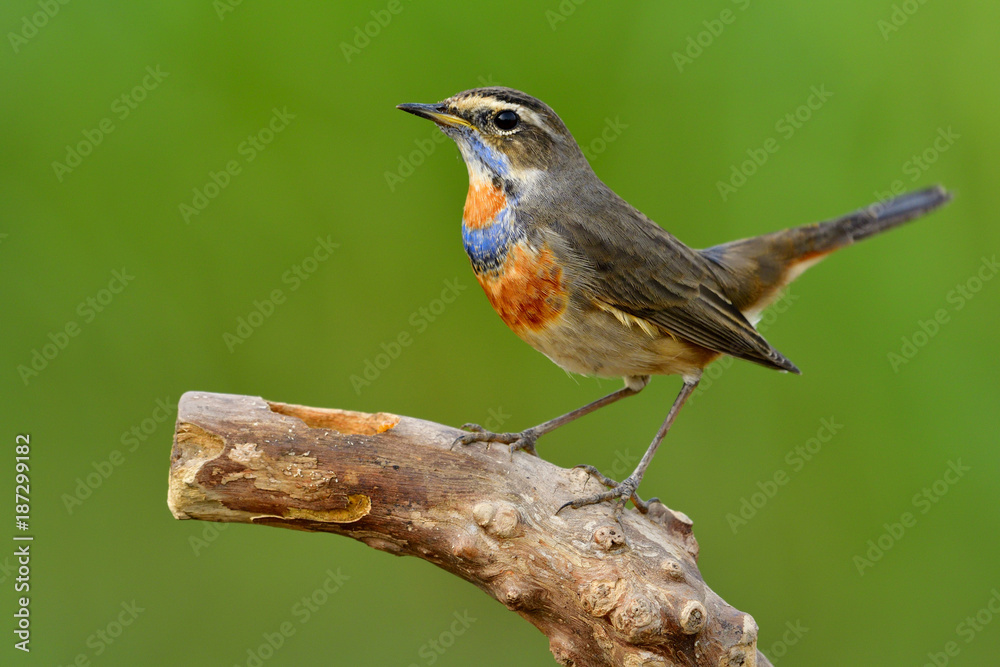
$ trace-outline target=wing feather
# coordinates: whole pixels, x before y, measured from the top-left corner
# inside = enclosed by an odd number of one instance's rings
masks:
[[[611,192],[617,201],[596,220],[590,219],[585,223],[571,215],[562,217],[558,225],[560,234],[585,265],[589,287],[599,305],[630,326],[615,310],[653,325],[668,334],[706,348],[777,369],[799,372],[797,367],[767,342],[728,299],[710,264],[703,258]],[[562,213],[579,209],[575,207],[566,207]]]

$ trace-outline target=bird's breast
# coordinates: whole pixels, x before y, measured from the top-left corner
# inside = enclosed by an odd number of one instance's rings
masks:
[[[545,330],[554,325],[561,319],[567,307],[569,296],[563,270],[550,249],[546,246],[536,248],[529,245],[526,240],[521,240],[510,245],[500,265],[493,271],[476,271],[477,278],[491,304],[503,320],[514,332],[534,345],[533,339],[544,334]]]
[[[463,215],[463,242],[475,273],[491,304],[506,324],[516,333],[530,343],[561,318],[568,304],[567,288],[563,269],[548,245],[536,246],[529,241],[525,227],[518,223],[516,212],[517,199],[506,195],[502,189],[489,180],[471,180]]]

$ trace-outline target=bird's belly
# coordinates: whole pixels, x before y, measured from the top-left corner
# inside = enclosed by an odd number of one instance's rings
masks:
[[[543,330],[521,337],[565,370],[575,373],[605,377],[683,374],[694,375],[721,354],[658,332],[651,336],[640,328],[627,326],[605,312],[595,308],[568,312],[559,322]]]

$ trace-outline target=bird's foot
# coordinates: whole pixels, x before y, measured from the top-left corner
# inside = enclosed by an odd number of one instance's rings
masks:
[[[641,480],[632,474],[620,483],[604,475],[593,466],[587,465],[579,465],[575,467],[584,470],[610,490],[582,498],[575,499],[564,504],[557,510],[556,514],[568,507],[575,509],[607,501],[614,501],[614,511],[616,515],[621,512],[628,500],[632,501],[634,505],[642,514],[646,514],[649,510],[650,503],[658,501],[658,498],[651,498],[649,502],[644,501],[637,495],[636,491]]]
[[[485,442],[489,448],[490,443],[501,443],[509,445],[511,457],[515,451],[522,450],[532,455],[537,456],[535,445],[538,436],[532,428],[519,432],[494,433],[486,430],[478,424],[468,423],[461,426],[463,430],[469,431],[456,439],[452,444],[453,448],[458,445],[467,445],[477,442]]]

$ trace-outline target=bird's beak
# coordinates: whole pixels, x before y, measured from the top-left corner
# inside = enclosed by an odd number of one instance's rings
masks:
[[[396,108],[433,121],[441,126],[466,127],[472,128],[472,125],[465,120],[453,114],[447,112],[443,104],[427,104],[407,103],[409,104],[399,104]]]

